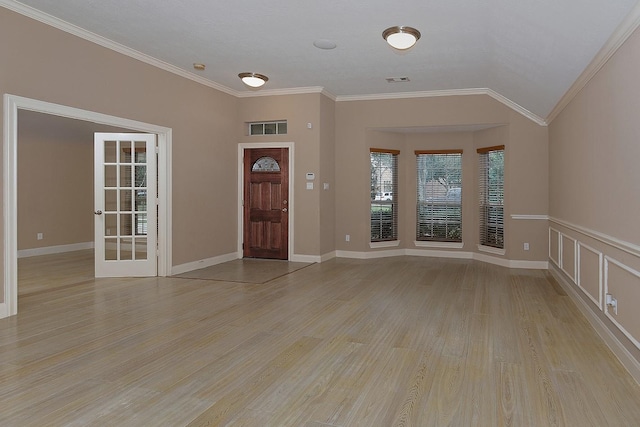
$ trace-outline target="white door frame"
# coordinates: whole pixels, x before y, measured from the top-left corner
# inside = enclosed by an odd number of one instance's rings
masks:
[[[160,126],[52,103],[9,94],[5,94],[3,106],[3,196],[4,230],[4,274],[3,281],[4,297],[0,305],[0,318],[17,314],[17,195],[18,110],[25,110],[119,127],[158,135],[158,197],[159,201],[158,212],[158,276],[166,276],[171,274],[171,222],[172,218],[171,189],[172,129]]]
[[[244,150],[258,148],[288,148],[289,176],[289,196],[288,209],[289,213],[288,228],[288,261],[294,261],[294,249],[293,245],[294,239],[294,222],[295,214],[294,191],[294,167],[294,142],[277,143],[279,142],[267,143],[238,143],[238,235],[237,258],[243,258],[244,224],[244,211],[243,207],[244,191]]]

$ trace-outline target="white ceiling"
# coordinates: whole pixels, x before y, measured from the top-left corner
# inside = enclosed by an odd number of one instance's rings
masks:
[[[246,71],[266,74],[270,80],[262,91],[321,87],[338,98],[395,93],[488,88],[544,120],[628,15],[639,7],[639,0],[413,0],[395,1],[369,0],[280,1],[248,0],[235,1],[195,0],[20,0],[23,4],[206,79],[235,93],[249,92],[236,75]],[[414,26],[423,36],[416,46],[404,53],[398,53],[385,44],[381,34],[384,29],[396,25]],[[334,50],[319,50],[312,43],[319,39],[330,39],[338,45]],[[406,77],[411,81],[404,83],[387,83],[386,77]],[[192,68],[193,63],[206,63],[206,71],[198,72]]]

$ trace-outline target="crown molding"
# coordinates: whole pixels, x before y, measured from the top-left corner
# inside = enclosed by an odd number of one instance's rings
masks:
[[[96,34],[70,23],[13,0],[0,0],[0,6],[55,28],[135,59],[206,86],[239,98],[285,95],[295,95],[313,93],[321,93],[335,101],[337,97],[322,87],[307,87],[253,91],[238,91],[182,69],[166,62],[140,52]]]
[[[376,100],[409,99],[407,98],[443,97],[448,96],[473,95],[486,95],[488,90],[485,88],[470,88],[466,89],[437,90],[429,91],[402,92],[392,93],[367,94],[363,95],[344,95],[335,97],[337,102],[363,101]]]
[[[337,102],[337,96],[326,89],[323,89],[322,94],[324,95],[335,102]]]
[[[0,6],[96,44],[179,76],[239,98],[320,93],[337,102],[370,100],[401,99],[472,95],[487,95],[538,124],[545,127],[547,122],[511,100],[488,88],[477,88],[427,91],[358,95],[337,96],[322,87],[307,87],[253,91],[238,91],[192,73],[168,63],[113,41],[14,0],[0,0]],[[640,16],[640,6],[633,10]]]
[[[390,93],[364,95],[344,96],[337,96],[337,102],[376,100],[402,99],[413,98],[456,96],[481,95],[487,95],[506,106],[541,126],[546,126],[548,122],[516,103],[491,89],[487,88],[469,88],[467,89],[461,89],[441,90],[412,92]]]
[[[261,90],[250,90],[241,92],[237,92],[236,95],[239,98],[243,98],[260,97],[269,96],[292,95],[308,94],[319,93],[329,93],[322,87],[300,87],[296,88],[275,89]]]
[[[86,30],[82,28],[28,6],[12,0],[0,0],[0,6],[40,22],[58,29],[119,53],[185,78],[206,86],[234,96],[238,96],[238,92],[230,88],[184,70],[178,67],[145,54]]]
[[[600,70],[634,32],[640,25],[640,4],[639,2],[625,18],[587,67],[580,75],[565,94],[562,97],[547,117],[546,122],[551,123],[575,97],[589,82]]]
[[[486,94],[527,118],[531,120],[541,126],[547,126],[548,122],[544,119],[537,115],[531,112],[523,107],[491,89],[486,89]]]

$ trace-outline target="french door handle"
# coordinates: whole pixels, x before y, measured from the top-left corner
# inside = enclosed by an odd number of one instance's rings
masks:
[[[103,212],[100,210],[98,210],[93,213],[96,215],[102,215]]]

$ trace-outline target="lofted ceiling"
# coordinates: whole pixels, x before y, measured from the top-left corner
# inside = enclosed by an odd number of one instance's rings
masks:
[[[248,71],[268,75],[269,81],[257,94],[302,91],[307,88],[321,88],[339,99],[437,91],[452,91],[486,88],[544,120],[589,64],[630,15],[639,13],[639,0],[413,0],[387,1],[377,0],[271,1],[254,0],[230,1],[193,0],[187,2],[159,0],[20,0],[22,4],[182,70],[238,96],[255,95],[238,78],[238,73]],[[381,35],[385,28],[398,25],[413,26],[423,34],[414,48],[401,53],[387,46]],[[329,40],[337,45],[336,49],[325,50],[314,47],[314,41]],[[388,77],[408,77],[409,82],[387,83]],[[193,63],[205,63],[205,71],[194,71]],[[0,5],[18,4],[12,0],[1,0]],[[30,10],[19,5],[23,14]]]

